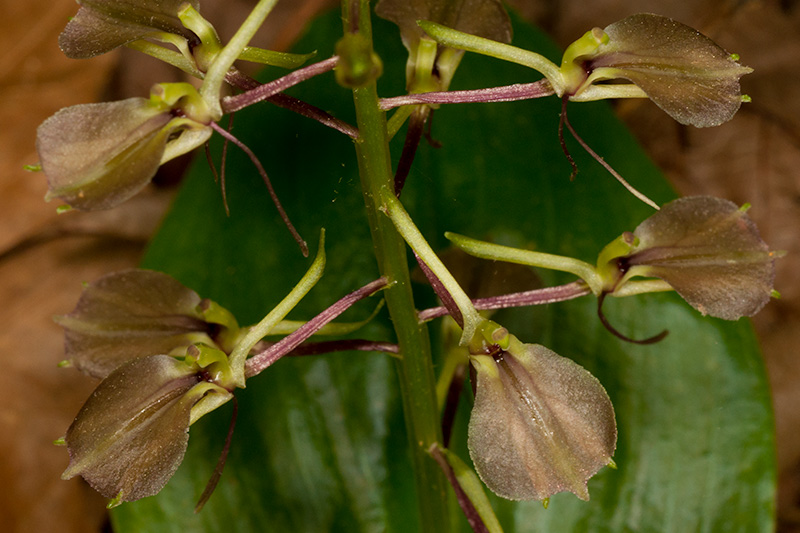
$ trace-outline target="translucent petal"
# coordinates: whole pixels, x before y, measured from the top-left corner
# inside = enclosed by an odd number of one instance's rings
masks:
[[[757,227],[747,214],[732,202],[714,197],[699,196],[682,198],[667,204],[637,227],[633,234],[640,240],[626,261],[644,275],[659,277],[667,282],[691,305],[704,314],[731,320],[756,314],[770,300],[775,276],[774,255],[760,236]]]
[[[719,125],[730,119],[740,107],[741,97],[739,78],[753,70],[737,63],[731,55],[711,40],[690,27],[665,17],[651,14],[636,14],[608,26],[604,31],[609,37],[608,43],[598,47],[596,54],[589,58],[586,66],[590,71],[603,74],[603,78],[618,78],[627,79],[641,88],[651,100],[680,123],[702,127]]]
[[[181,35],[190,40],[194,35],[183,26],[177,15],[179,7],[185,3],[191,4],[195,9],[199,9],[199,0],[80,0],[78,13],[73,17],[59,37],[59,46],[68,57],[79,59],[88,58],[105,53],[129,42],[147,37],[152,34],[163,32]]]
[[[174,118],[168,108],[151,104],[149,99],[132,98],[123,101],[78,105],[62,109],[38,127],[36,145],[42,167],[48,179],[49,188],[47,199],[60,198],[74,208],[82,210],[99,210],[114,207],[136,194],[150,182],[162,161],[184,153],[202,144],[210,134],[210,128],[185,118]]]
[[[200,380],[192,368],[170,356],[158,355],[135,360],[119,368],[100,384],[81,409],[66,435],[66,442],[70,456],[70,464],[62,476],[66,480],[79,474],[96,490],[106,497],[128,502],[158,493],[176,471],[186,451],[191,407],[202,397],[190,392]]]
[[[616,446],[616,426],[613,408],[604,389],[597,379],[579,365],[539,345],[523,344],[513,337],[508,349],[497,356],[476,356],[471,359],[477,371],[476,398],[469,425],[468,446],[478,474],[487,486],[499,496],[513,500],[542,500],[557,492],[570,491],[582,499],[588,500],[587,480],[609,462]]]
[[[68,315],[56,317],[56,321],[65,329],[65,344],[67,357],[78,370],[93,376],[103,378],[128,361],[144,356],[169,353],[178,348],[188,346],[209,328],[198,309],[201,299],[196,293],[168,275],[158,272],[142,270],[128,270],[107,275],[88,285],[84,290],[74,310]]]

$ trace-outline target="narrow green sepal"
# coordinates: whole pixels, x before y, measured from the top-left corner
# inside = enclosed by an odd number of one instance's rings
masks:
[[[294,69],[300,67],[310,59],[317,55],[317,51],[304,54],[297,54],[268,50],[255,47],[246,47],[239,56],[240,60],[289,69]]]
[[[38,164],[27,164],[23,166],[23,170],[30,172],[41,172],[42,168],[40,163],[36,163]]]
[[[66,440],[65,436],[63,436],[53,441],[53,445],[61,447],[66,446]]]
[[[543,508],[546,509],[549,507],[550,498],[546,498],[542,500],[542,502]]]
[[[71,360],[67,359],[61,361],[57,364],[58,368],[71,368],[73,365]]]
[[[212,24],[201,15],[194,6],[187,4],[183,4],[177,13],[178,17],[183,25],[197,35],[200,39],[201,43],[193,53],[198,57],[199,66],[202,70],[206,70],[208,66],[222,49],[222,44],[216,31]]]

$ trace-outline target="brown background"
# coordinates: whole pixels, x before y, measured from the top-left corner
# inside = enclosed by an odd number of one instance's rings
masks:
[[[55,215],[54,205],[42,202],[46,187],[43,175],[24,173],[22,165],[37,162],[34,144],[36,126],[62,106],[147,94],[152,83],[174,79],[175,74],[152,60],[124,51],[86,61],[67,60],[57,48],[56,37],[78,6],[68,0],[4,0],[0,32],[0,186],[0,366],[0,482],[5,496],[0,501],[0,516],[7,531],[97,532],[105,523],[104,501],[79,480],[61,481],[59,475],[66,465],[66,453],[51,444],[65,429],[95,384],[80,375],[55,367],[63,354],[61,332],[49,317],[71,310],[80,292],[80,282],[136,264],[144,245],[160,219],[172,193],[169,187],[154,187],[117,209],[104,213]],[[800,259],[800,71],[800,2],[793,0],[704,0],[693,2],[610,0],[513,1],[523,15],[546,29],[562,47],[593,26],[602,27],[635,12],[655,12],[692,25],[741,58],[756,71],[742,79],[743,91],[754,98],[730,123],[709,130],[681,127],[648,101],[619,102],[617,110],[682,194],[711,194],[754,205],[750,212],[771,247],[790,252],[778,265],[777,287],[784,297],[772,303],[755,318],[773,388],[777,422],[780,481],[779,519],[781,531],[800,531]],[[328,0],[283,0],[260,34],[258,45],[279,49],[288,46],[308,18],[332,2]],[[202,0],[202,13],[215,24],[225,40],[254,4],[252,0]]]

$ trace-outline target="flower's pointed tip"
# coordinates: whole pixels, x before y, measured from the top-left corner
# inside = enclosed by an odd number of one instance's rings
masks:
[[[544,498],[542,501],[542,504],[544,509],[548,509],[550,501],[550,500],[549,496],[548,498]]]
[[[60,206],[56,209],[56,213],[59,215],[72,211],[74,209],[72,206],[68,205],[65,204]],[[53,198],[45,198],[48,202]]]
[[[107,509],[112,509],[119,506],[123,501],[123,497],[124,497],[123,491],[120,491],[117,495],[108,502],[106,506]]]
[[[585,482],[576,490],[571,490],[578,498],[584,501],[590,501],[590,496],[588,490],[587,483]]]
[[[618,466],[615,461],[611,458],[609,458],[607,466],[612,469],[614,470],[618,470]]]
[[[42,168],[41,163],[38,163],[34,164],[29,164],[23,165],[23,169],[28,172],[41,172]]]
[[[67,437],[63,436],[56,439],[53,441],[53,445],[61,447],[66,446],[66,438]]]
[[[748,95],[746,94],[742,94],[741,97],[741,102],[744,103],[750,103],[752,102],[752,98]]]
[[[80,474],[79,473],[77,466],[72,460],[66,469],[62,472],[61,477],[62,480],[68,480]],[[66,438],[64,438],[64,443],[66,446]]]
[[[72,360],[70,359],[65,359],[61,361],[57,364],[58,369],[59,368],[70,368],[74,366]]]

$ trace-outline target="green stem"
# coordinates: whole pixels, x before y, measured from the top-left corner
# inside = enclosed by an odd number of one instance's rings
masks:
[[[460,344],[464,345],[470,342],[476,331],[479,324],[485,320],[480,315],[473,305],[471,300],[432,249],[411,218],[391,189],[383,189],[381,193],[385,211],[397,229],[411,248],[437,277],[439,281],[449,293],[463,318],[463,332]]]
[[[273,330],[312,288],[318,282],[322,275],[325,267],[326,257],[324,250],[324,238],[325,234],[323,229],[320,236],[319,248],[315,259],[307,272],[285,298],[276,306],[257,324],[251,327],[247,332],[237,343],[229,358],[234,384],[238,387],[245,388],[245,365],[247,357],[251,350],[261,339],[270,334]]]
[[[555,91],[560,97],[563,93],[563,78],[558,66],[540,54],[502,43],[455,30],[429,21],[418,21],[419,26],[433,39],[441,45],[462,50],[478,53],[529,67],[543,74],[550,82]]]
[[[604,281],[594,266],[574,258],[510,247],[481,241],[453,233],[447,232],[444,236],[453,243],[456,247],[473,256],[485,259],[515,263],[571,273],[584,280],[595,295],[602,292]]]
[[[259,28],[278,0],[260,0],[229,42],[215,58],[206,75],[200,92],[211,109],[221,117],[222,111],[220,101],[221,91],[226,75]]]
[[[427,455],[427,449],[442,438],[435,391],[435,382],[428,334],[425,326],[418,323],[412,293],[405,242],[388,218],[381,213],[381,189],[394,187],[385,115],[380,109],[375,80],[365,86],[353,89],[354,101],[360,135],[356,145],[360,177],[376,256],[381,274],[390,281],[384,296],[396,332],[400,353],[397,364],[406,425],[414,470],[420,516],[420,531],[436,533],[449,531],[446,482],[436,463]],[[354,26],[371,44],[372,38],[369,0],[342,0],[344,32],[350,32]]]

